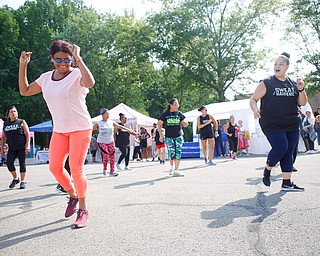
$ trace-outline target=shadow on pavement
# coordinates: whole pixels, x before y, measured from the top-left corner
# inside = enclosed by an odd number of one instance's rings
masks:
[[[141,181],[125,184],[114,186],[114,189],[123,189],[136,186],[147,185],[151,186],[155,184],[155,182],[163,181],[169,179],[173,178],[169,176],[165,177],[162,177],[157,179],[151,180],[147,180]]]
[[[281,191],[277,193],[266,197],[265,192],[257,192],[256,196],[252,198],[244,199],[229,203],[213,211],[203,211],[201,214],[201,218],[205,220],[209,220],[213,221],[206,227],[211,228],[220,228],[225,227],[233,223],[235,219],[239,218],[250,217],[257,217],[250,223],[261,223],[268,217],[273,214],[278,210],[274,207],[278,205],[282,200],[282,196],[286,194],[285,192]]]
[[[259,185],[257,184],[262,183],[262,175],[261,178],[247,178],[246,181],[246,185]],[[271,176],[270,180],[272,181],[270,182],[275,182],[281,180],[282,180],[282,174],[279,174],[275,176]]]
[[[62,223],[62,222],[69,221],[66,219],[60,219],[60,220],[34,227],[9,234],[4,235],[0,237],[0,250],[26,241],[34,238],[39,237],[45,236],[64,229],[70,228],[70,226],[66,226],[49,229],[44,230],[37,233],[33,233],[33,232],[42,228],[47,228],[47,227]],[[21,236],[24,235],[26,236]]]

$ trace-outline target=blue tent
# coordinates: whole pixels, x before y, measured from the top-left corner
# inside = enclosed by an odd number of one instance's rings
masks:
[[[52,121],[50,120],[51,121],[47,121],[30,127],[29,128],[30,131],[39,132],[52,132]]]

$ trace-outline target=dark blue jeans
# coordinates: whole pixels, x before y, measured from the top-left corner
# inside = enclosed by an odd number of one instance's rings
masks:
[[[299,131],[292,132],[275,132],[270,134],[266,134],[267,139],[272,147],[268,155],[267,164],[271,167],[275,166],[280,160],[280,165],[282,172],[292,172],[293,164],[293,152],[298,142],[299,138]]]

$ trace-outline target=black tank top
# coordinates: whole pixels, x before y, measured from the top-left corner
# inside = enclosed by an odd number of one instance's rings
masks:
[[[200,129],[200,135],[213,135],[213,132],[211,123],[209,124],[204,127]],[[201,114],[200,117],[200,124],[204,124],[205,123],[209,120],[210,120],[210,116],[207,114],[204,118]]]
[[[297,102],[299,94],[298,89],[295,82],[288,78],[284,81],[278,80],[275,75],[263,80],[266,87],[266,92],[265,96],[261,100],[261,105],[260,107],[261,117],[259,121],[262,131],[266,134],[274,132],[283,131],[298,131],[299,127],[300,121],[298,113],[298,106]]]
[[[14,121],[5,121],[4,124],[3,130],[5,133],[10,151],[14,151],[18,150],[25,149],[26,141],[26,136],[23,129],[22,124],[23,120],[22,119],[18,119]]]
[[[233,125],[232,126],[231,122],[229,122],[229,126],[227,130],[228,133],[232,134],[232,136],[227,138],[235,138],[236,136],[236,130],[235,132],[237,124],[236,123]]]
[[[119,129],[117,135],[116,134],[116,138],[115,142],[116,146],[117,147],[129,146],[130,142],[130,134],[126,131]],[[119,123],[118,123],[119,125],[124,126],[123,124]]]
[[[159,138],[160,140],[160,135],[158,130],[156,130],[155,134],[156,132],[155,137],[156,145],[160,145],[164,144],[164,140],[163,142],[160,142]]]

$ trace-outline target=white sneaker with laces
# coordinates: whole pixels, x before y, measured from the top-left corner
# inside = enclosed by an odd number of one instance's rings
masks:
[[[169,170],[169,175],[173,175],[174,169],[173,171],[173,166],[171,166]]]

